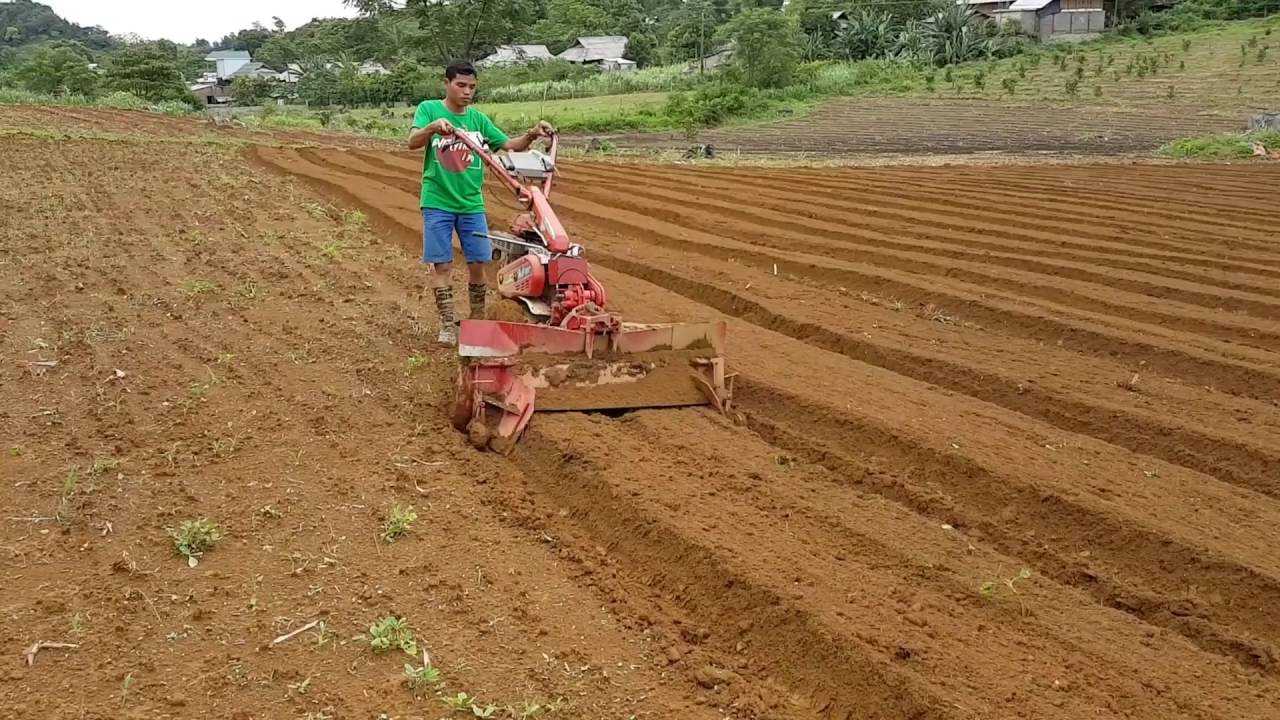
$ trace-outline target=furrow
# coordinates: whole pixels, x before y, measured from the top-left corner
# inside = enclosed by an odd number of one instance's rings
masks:
[[[912,203],[894,203],[874,194],[857,203],[848,192],[830,191],[835,195],[826,199],[809,194],[792,193],[773,187],[761,187],[757,200],[762,203],[779,203],[805,209],[816,207],[831,211],[857,214],[856,226],[865,225],[870,220],[878,220],[885,229],[915,227],[946,233],[955,231],[1044,246],[1062,246],[1131,257],[1135,256],[1199,264],[1205,261],[1199,253],[1207,249],[1203,243],[1177,243],[1092,230],[1081,223],[1063,225],[1050,219],[1021,221],[1005,216],[972,211],[947,213],[936,210],[937,201],[931,197],[918,198]],[[1216,260],[1223,269],[1280,277],[1280,255],[1250,256],[1239,254],[1239,259],[1231,263],[1225,260]],[[669,186],[670,179],[640,171],[636,177],[652,179]],[[731,182],[720,186],[721,191],[737,192],[740,198],[742,188]],[[1087,239],[1093,242],[1085,243],[1065,238]],[[1061,232],[1048,232],[1045,228],[1057,228]],[[1220,247],[1224,240],[1209,248]]]
[[[833,353],[988,402],[1065,429],[1200,472],[1280,499],[1280,481],[1273,469],[1280,466],[1280,457],[1226,438],[1205,434],[1192,428],[1089,403],[1018,383],[989,370],[975,369],[932,356],[862,340],[858,337],[776,313],[736,293],[674,273],[598,251],[592,253],[592,261],[613,270],[657,285],[726,314]]]
[[[1201,648],[1272,675],[1280,674],[1275,638],[1280,622],[1269,610],[1263,618],[1253,611],[1280,600],[1280,582],[1233,563],[1178,543],[1078,504],[1063,496],[1007,481],[964,459],[921,447],[887,429],[843,413],[839,414],[749,378],[741,384],[737,406],[746,413],[749,426],[777,447],[830,470],[834,476],[861,490],[873,492],[953,527],[974,532],[1005,554],[1033,561],[1039,570],[1056,581],[1085,591],[1106,606],[1129,614],[1149,624],[1177,632]],[[1184,597],[1185,577],[1212,578],[1233,585],[1235,608],[1194,607]],[[1087,560],[1074,548],[1092,548]]]
[[[761,253],[723,238],[705,236],[658,220],[571,198],[560,198],[562,216],[577,220],[579,230],[587,224],[628,237],[644,237],[646,241],[676,250],[757,267],[767,272],[780,265],[788,272],[822,282],[953,309],[991,328],[1100,355],[1125,356],[1135,363],[1144,363],[1155,371],[1245,397],[1272,397],[1280,388],[1280,379],[1271,370],[1238,361],[1215,357],[1198,350],[1183,350],[1156,344],[1147,339],[1059,318],[1036,314],[985,294],[981,299],[960,294],[937,283],[924,286],[898,278],[890,273],[847,263],[836,265],[817,265],[785,252]],[[593,255],[604,250],[592,249]]]
[[[1077,289],[1058,280],[1071,274],[1072,268],[1052,266],[1041,274],[1049,277],[1010,277],[993,274],[983,262],[936,263],[930,247],[908,246],[878,235],[874,246],[857,240],[861,237],[873,238],[871,234],[852,233],[836,224],[722,202],[688,199],[676,191],[630,189],[625,194],[590,191],[590,184],[565,191],[576,197],[641,213],[652,213],[656,207],[684,227],[741,238],[750,244],[770,248],[781,248],[840,260],[848,257],[850,246],[856,247],[858,260],[908,272],[925,272],[985,286],[998,287],[1022,296],[1044,298],[1068,306],[1149,322],[1162,326],[1179,327],[1209,336],[1274,350],[1279,339],[1266,328],[1273,324],[1238,323],[1220,314],[1207,318],[1194,316],[1200,309],[1163,306],[1167,311],[1150,310],[1145,298],[1138,297],[1123,305],[1089,295],[1112,288],[1134,288],[1134,292],[1170,299],[1184,299],[1176,288],[1081,272],[1089,286]],[[1261,318],[1280,318],[1280,305],[1242,298],[1209,294],[1187,293],[1210,309],[1249,312]],[[822,238],[835,244],[813,242],[811,238]],[[773,232],[761,231],[761,227],[775,228]],[[732,228],[741,225],[739,233]]]

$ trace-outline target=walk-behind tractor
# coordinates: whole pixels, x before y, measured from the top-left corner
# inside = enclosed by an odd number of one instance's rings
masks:
[[[494,154],[465,132],[457,132],[457,139],[482,158],[494,177],[513,193],[521,208],[507,233],[491,233],[501,304],[489,317],[503,316],[511,319],[462,320],[459,329],[460,368],[453,417],[454,426],[467,433],[475,446],[509,454],[536,411],[620,411],[631,409],[710,405],[726,413],[732,400],[733,375],[725,370],[726,322],[637,324],[623,321],[618,313],[609,311],[605,287],[593,276],[583,247],[572,241],[549,203],[556,167],[559,137],[552,135],[548,152],[531,151]]]

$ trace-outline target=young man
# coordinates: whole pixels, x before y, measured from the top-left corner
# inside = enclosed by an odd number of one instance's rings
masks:
[[[423,101],[418,107],[408,143],[410,149],[426,148],[421,193],[421,206],[423,218],[423,262],[432,266],[429,284],[433,291],[441,325],[438,341],[446,345],[457,345],[457,330],[450,274],[453,256],[452,237],[456,231],[468,266],[470,310],[469,318],[484,318],[486,290],[485,266],[492,258],[482,190],[485,170],[482,160],[453,136],[463,131],[492,150],[524,151],[536,140],[554,131],[544,120],[519,137],[511,138],[496,127],[486,115],[471,107],[477,84],[477,72],[469,62],[454,62],[445,69],[445,99]]]

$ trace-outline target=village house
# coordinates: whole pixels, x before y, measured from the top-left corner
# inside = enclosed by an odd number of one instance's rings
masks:
[[[602,71],[630,71],[636,68],[636,62],[624,58],[629,39],[624,36],[587,36],[577,38],[576,43],[558,55],[559,58],[573,63],[598,65]]]
[[[504,45],[496,47],[493,53],[477,61],[475,66],[483,68],[516,65],[539,61],[551,60],[555,58],[545,45],[519,44],[515,45]]]
[[[1015,0],[1011,5],[994,13],[997,22],[1014,22],[1025,34],[1037,37],[1042,43],[1073,42],[1095,39],[1101,36],[1105,28],[1105,14],[1102,0]]]

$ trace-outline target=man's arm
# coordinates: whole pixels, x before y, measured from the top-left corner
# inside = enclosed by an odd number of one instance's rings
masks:
[[[410,150],[415,150],[423,148],[427,146],[434,135],[447,135],[453,133],[453,127],[447,120],[439,119],[428,124],[424,127],[416,127],[411,130],[408,142],[408,146]]]
[[[546,137],[554,133],[554,129],[550,124],[545,121],[541,121],[535,126],[522,135],[509,139],[506,143],[501,146],[503,150],[519,152],[527,150],[535,141],[541,138]]]

